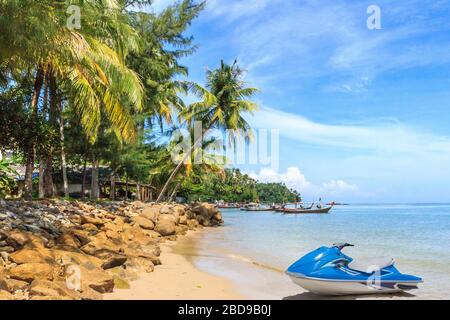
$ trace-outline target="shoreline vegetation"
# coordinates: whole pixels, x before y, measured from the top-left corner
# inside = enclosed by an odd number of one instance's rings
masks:
[[[141,274],[153,272],[155,265],[160,265],[161,244],[167,241],[175,241],[179,235],[184,235],[187,231],[205,227],[213,227],[223,224],[221,213],[212,205],[205,203],[198,203],[190,205],[110,202],[86,203],[76,201],[72,202],[61,200],[43,200],[30,202],[14,201],[2,201],[0,205],[0,292],[0,300],[64,300],[68,299],[99,300],[103,298],[102,294],[113,292],[114,288],[129,288],[129,282],[138,279]]]

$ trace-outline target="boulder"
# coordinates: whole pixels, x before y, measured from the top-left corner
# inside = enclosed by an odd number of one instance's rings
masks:
[[[14,231],[9,234],[7,239],[6,240],[7,243],[12,247],[17,250],[22,248],[27,245],[31,247],[44,247],[46,242],[44,238],[37,236],[31,233],[22,232],[18,231]]]
[[[172,217],[174,217],[171,215],[161,215],[159,218],[155,228],[155,230],[163,236],[167,236],[175,234],[175,223]]]
[[[90,233],[88,231],[84,230],[76,229],[74,229],[70,232],[72,232],[73,236],[77,238],[80,242],[81,245],[84,245],[90,242],[91,241],[90,237]]]
[[[109,269],[123,265],[127,260],[127,256],[118,254],[113,254],[105,260],[101,266],[104,270]]]
[[[4,290],[12,293],[18,290],[24,290],[29,286],[28,282],[14,279],[4,278],[0,280],[0,290]]]
[[[5,247],[0,247],[0,252],[11,253],[15,251],[15,249],[13,247],[9,246],[3,246]]]
[[[77,248],[81,247],[81,241],[72,233],[65,233],[60,236],[60,237],[56,239],[56,243],[62,246]]]
[[[50,296],[54,297],[59,296],[69,297],[73,299],[79,299],[81,295],[77,291],[69,289],[67,285],[64,281],[51,281],[35,279],[30,285],[29,291],[31,295]]]
[[[89,287],[84,288],[80,294],[81,301],[82,300],[102,300],[103,298],[102,294],[101,294],[98,292]]]
[[[145,272],[145,273],[149,273],[154,271],[154,266],[153,262],[148,259],[140,257],[135,257],[128,259],[126,263],[125,264],[126,269],[129,270],[134,270],[138,273]]]
[[[99,237],[93,239],[93,240],[82,247],[81,246],[81,251],[89,255],[95,256],[99,256],[103,254],[105,253],[103,252],[115,252],[119,253],[121,249],[119,245],[116,244],[112,241],[108,239],[103,239]]]
[[[14,296],[10,293],[8,291],[0,290],[0,300],[14,300]]]
[[[82,266],[80,267],[81,275],[81,286],[83,293],[88,287],[100,293],[112,292],[114,287],[114,282],[113,277],[106,272],[100,269],[94,268],[96,269],[88,269]]]
[[[153,221],[151,222],[156,222],[159,216],[159,209],[154,207],[150,207],[148,206],[149,207],[145,207],[140,215],[141,216],[147,219]]]
[[[9,260],[19,265],[21,264],[30,263],[53,264],[55,263],[54,255],[50,249],[42,248],[38,248],[32,249],[28,248],[24,248],[9,255]]]
[[[149,230],[153,230],[155,226],[153,222],[150,220],[142,216],[137,216],[133,218],[133,222],[140,226],[141,228]]]
[[[102,230],[107,231],[122,232],[123,230],[123,222],[121,219],[122,223],[121,224],[119,223],[107,222],[104,226]],[[114,220],[115,221],[118,219]]]
[[[179,224],[186,225],[187,225],[187,222],[188,220],[186,215],[184,215],[180,217],[179,220]]]
[[[193,229],[195,229],[199,224],[197,220],[195,219],[188,219],[187,224],[188,228],[192,230]]]
[[[87,231],[89,232],[93,232],[98,231],[98,229],[96,225],[91,223],[86,223],[81,225],[82,229]]]
[[[97,217],[94,217],[86,215],[82,215],[81,218],[81,224],[92,224],[97,226],[101,226],[104,225],[104,220],[101,219]]]
[[[30,283],[36,279],[53,280],[57,271],[54,266],[44,263],[23,263],[25,264],[18,265],[10,269],[9,272],[10,278],[18,280],[25,281]]]

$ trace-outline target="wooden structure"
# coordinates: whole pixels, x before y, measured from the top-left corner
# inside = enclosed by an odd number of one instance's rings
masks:
[[[115,187],[114,193],[115,191],[114,199],[118,199],[122,198],[127,199],[132,199],[139,200],[144,202],[149,201],[153,201],[154,195],[156,188],[150,185],[144,184],[139,184],[134,182],[130,182],[114,181]],[[102,189],[107,190],[111,190],[111,181],[104,181],[102,184]],[[105,195],[107,192],[102,191]]]

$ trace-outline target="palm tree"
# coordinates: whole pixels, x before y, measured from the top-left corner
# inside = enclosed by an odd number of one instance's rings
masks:
[[[235,142],[235,140],[243,132],[247,138],[251,131],[251,127],[244,118],[243,114],[248,113],[252,113],[257,109],[257,105],[248,99],[254,95],[258,90],[255,88],[246,87],[245,83],[242,79],[243,75],[243,70],[239,68],[236,61],[231,65],[226,64],[221,60],[221,66],[217,69],[207,71],[207,82],[206,89],[197,84],[191,84],[191,89],[202,101],[191,104],[181,115],[189,123],[196,121],[200,121],[202,125],[202,136],[196,140],[190,150],[181,160],[177,165],[167,180],[158,197],[157,202],[161,200],[171,182],[176,176],[183,165],[190,156],[193,151],[200,145],[204,135],[208,130],[213,129],[228,130],[230,137],[230,142]]]
[[[56,105],[62,94],[60,88],[64,88],[67,99],[79,116],[83,128],[91,143],[95,141],[102,117],[107,117],[118,139],[128,141],[135,139],[135,130],[131,109],[139,110],[142,108],[143,88],[140,80],[136,73],[125,66],[125,59],[129,51],[138,50],[137,35],[127,22],[126,16],[115,0],[103,1],[88,0],[83,2],[83,28],[79,30],[70,30],[66,25],[65,6],[52,0],[31,1],[16,0],[6,1],[0,0],[0,28],[2,32],[0,36],[0,44],[2,48],[0,55],[0,64],[3,70],[7,69],[6,74],[14,75],[23,70],[34,70],[34,89],[31,104],[32,116],[30,128],[36,123],[39,101],[45,78],[54,79],[50,105]],[[31,136],[26,153],[25,196],[30,200],[32,188],[32,173],[34,169],[36,139]]]

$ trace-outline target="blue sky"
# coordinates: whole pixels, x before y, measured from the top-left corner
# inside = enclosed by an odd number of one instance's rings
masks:
[[[205,69],[217,67],[221,58],[231,63],[236,57],[240,65],[247,70],[246,81],[262,91],[255,97],[261,109],[250,121],[254,128],[280,129],[280,165],[277,171],[263,166],[242,166],[242,169],[263,181],[282,181],[302,192],[306,199],[312,200],[320,195],[327,199],[351,202],[450,202],[450,112],[450,1],[424,1],[407,0],[385,1],[354,1],[332,0],[308,1],[286,0],[209,0],[206,9],[189,30],[199,47],[197,53],[183,61],[190,68],[190,78],[202,84]],[[369,30],[366,25],[368,6],[373,4],[381,8],[381,30]],[[173,1],[155,0],[154,9],[159,10]]]

